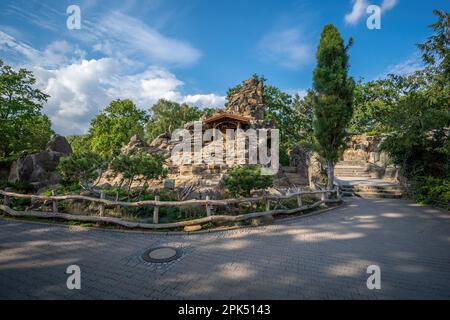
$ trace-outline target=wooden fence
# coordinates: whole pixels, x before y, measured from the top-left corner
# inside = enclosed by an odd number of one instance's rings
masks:
[[[169,229],[202,224],[210,222],[236,222],[266,216],[282,214],[291,214],[315,208],[323,204],[341,202],[341,195],[338,188],[333,190],[327,190],[307,191],[297,192],[282,196],[276,196],[270,195],[247,198],[236,198],[221,200],[213,200],[208,198],[199,200],[197,199],[182,201],[160,201],[159,196],[155,196],[155,200],[150,200],[133,202],[113,201],[105,199],[105,194],[102,192],[99,198],[77,195],[58,195],[46,196],[23,194],[0,190],[0,195],[4,195],[4,200],[2,206],[0,203],[0,210],[12,216],[21,217],[25,216],[43,218],[58,218],[68,220],[87,222],[98,222],[109,223],[131,228],[154,229]],[[189,206],[203,206],[206,210],[207,216],[202,218],[170,223],[158,223],[159,219],[159,207],[187,207]],[[115,206],[130,207],[136,207],[149,206],[153,207],[153,223],[134,222],[125,220],[118,218],[105,216],[105,207],[117,207]],[[226,206],[234,204],[247,203],[264,202],[266,211],[235,215],[215,215],[211,213],[214,206]],[[66,200],[75,200],[92,202],[97,204],[99,216],[64,213],[58,211],[58,203]],[[17,211],[12,208],[12,198],[18,198],[42,201],[52,203],[52,211],[48,212],[27,210],[25,211]],[[271,203],[283,200],[293,199],[294,197],[297,201],[297,207],[292,209],[271,209]],[[321,196],[320,200],[312,204],[307,205],[303,205],[302,201],[302,197],[306,195],[317,195]],[[330,199],[330,194],[336,194],[336,199]]]

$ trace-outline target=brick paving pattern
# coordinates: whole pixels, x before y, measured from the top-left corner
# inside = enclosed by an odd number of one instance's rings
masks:
[[[170,235],[108,231],[0,220],[0,299],[400,299],[450,299],[450,214],[429,207],[416,205],[407,200],[351,198],[343,207],[322,214],[279,221],[272,225],[216,233],[189,235]],[[146,249],[159,246],[183,247],[184,254],[180,259],[161,265],[144,262],[140,256]],[[81,267],[81,290],[67,290],[65,269],[72,263]],[[381,290],[370,290],[366,288],[367,267],[373,264],[381,267]]]

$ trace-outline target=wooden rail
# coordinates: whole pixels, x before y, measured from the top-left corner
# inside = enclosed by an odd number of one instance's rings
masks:
[[[103,191],[99,198],[77,195],[61,195],[43,196],[23,194],[0,190],[0,194],[4,196],[4,204],[0,206],[0,210],[12,216],[21,217],[25,216],[43,218],[58,218],[68,220],[87,222],[98,222],[109,223],[131,228],[154,229],[169,229],[202,224],[210,222],[236,222],[266,216],[282,214],[292,214],[298,212],[315,208],[322,204],[339,202],[342,198],[338,188],[333,190],[304,191],[282,196],[263,196],[248,198],[236,198],[221,200],[212,200],[208,197],[202,201],[197,199],[182,201],[159,201],[159,196],[155,196],[155,200],[131,202],[113,201],[105,199]],[[207,214],[207,216],[202,218],[171,223],[158,223],[159,217],[159,207],[167,207],[169,206],[179,207],[192,206],[205,206]],[[105,207],[112,207],[115,206],[135,207],[146,206],[153,206],[153,223],[145,223],[128,221],[118,218],[104,216],[105,212]],[[65,200],[77,200],[94,202],[99,204],[98,208],[99,212],[99,216],[72,214],[58,212],[58,202]],[[265,201],[266,207],[266,211],[250,213],[238,215],[212,215],[212,206],[226,206],[231,204],[260,202]],[[52,212],[30,211],[17,211],[11,208],[11,198],[18,198],[45,201],[50,201],[52,204]],[[298,207],[291,209],[270,209],[272,201],[288,200],[296,197]],[[302,205],[302,195],[321,194],[321,200],[309,205]],[[327,195],[333,193],[337,193],[337,199],[328,199]]]

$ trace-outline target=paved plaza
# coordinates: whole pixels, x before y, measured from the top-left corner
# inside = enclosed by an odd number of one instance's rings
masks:
[[[274,225],[203,234],[172,235],[87,229],[83,228],[0,220],[0,299],[264,299],[450,299],[450,214],[425,206],[420,206],[406,200],[348,198],[344,206],[321,214],[276,221]],[[180,247],[183,254],[179,259],[163,264],[145,262],[140,256],[149,248],[162,246]],[[81,290],[67,290],[65,269],[70,265],[78,265],[81,269]],[[370,274],[366,273],[368,265],[378,265],[381,270],[381,290],[369,290],[365,283]]]

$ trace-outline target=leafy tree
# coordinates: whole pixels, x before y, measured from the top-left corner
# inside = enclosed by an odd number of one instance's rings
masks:
[[[132,136],[136,134],[143,135],[144,129],[144,125],[147,119],[145,111],[139,110],[132,101],[127,99],[123,100],[118,99],[111,102],[101,113],[91,120],[91,127],[89,132],[91,143],[91,150],[97,153],[103,157],[111,157],[119,151],[121,147],[127,144]]]
[[[450,148],[448,139],[450,124],[450,108],[449,104],[450,94],[449,86],[443,87],[436,83],[436,76],[431,69],[424,69],[405,76],[389,76],[393,86],[403,93],[394,103],[395,110],[385,120],[388,134],[382,143],[381,148],[388,152],[392,161],[401,167],[404,175],[408,177],[413,177],[429,175],[437,177],[444,177],[449,174]]]
[[[280,136],[280,162],[284,165],[289,165],[289,157],[288,153],[293,144],[298,140],[298,131],[294,128],[298,123],[297,119],[298,113],[293,109],[292,102],[292,97],[274,86],[266,85],[263,92],[265,107],[266,119],[274,121],[275,127],[279,130]]]
[[[35,152],[43,149],[53,133],[51,129],[51,124],[49,118],[41,113],[42,104],[46,102],[49,96],[34,87],[36,81],[32,73],[22,68],[16,71],[11,67],[5,64],[0,59],[0,135],[2,138],[0,142],[0,158],[7,159],[17,159],[21,154]]]
[[[436,73],[440,75],[440,81],[449,84],[450,82],[450,31],[450,13],[437,10],[432,11],[438,17],[437,21],[430,26],[434,30],[434,34],[428,38],[425,43],[417,45],[422,52],[423,61],[428,65],[436,69]]]
[[[161,99],[150,108],[151,117],[146,125],[146,136],[149,143],[158,136],[164,133],[170,134],[176,129],[182,128],[187,123],[191,121],[197,120],[204,114],[201,110],[194,106],[190,106],[184,103],[183,104],[163,99]],[[210,113],[213,109],[207,109],[206,112]]]
[[[80,151],[82,152],[76,152],[66,157],[61,158],[59,163],[57,169],[62,178],[64,184],[71,185],[77,184],[86,190],[92,183],[92,182],[98,178],[103,167],[103,163],[100,156],[92,152]]]
[[[450,51],[449,38],[450,14],[434,11],[439,20],[430,26],[434,29],[434,34],[423,44],[419,44],[426,67],[420,70],[405,76],[389,75],[388,80],[393,91],[398,92],[394,100],[394,104],[389,116],[384,117],[384,122],[389,136],[382,142],[382,149],[386,150],[395,164],[401,166],[403,173],[406,177],[413,178],[424,176],[431,176],[449,179],[450,172],[450,144],[449,140],[450,116],[450,84],[448,80],[449,72]]]
[[[237,197],[251,197],[251,191],[256,190],[266,189],[271,186],[272,186],[273,182],[272,176],[265,175],[261,175],[261,167],[256,165],[243,165],[234,167],[228,170],[227,174],[222,178],[221,184],[228,189],[231,195]]]
[[[74,135],[68,136],[66,137],[68,141],[71,145],[73,152],[74,153],[83,153],[90,152],[91,150],[91,137],[87,134],[83,134],[81,135]]]
[[[317,151],[327,162],[328,186],[329,189],[333,188],[334,180],[334,166],[345,143],[344,140],[346,136],[346,128],[351,118],[353,109],[352,106],[353,99],[354,81],[347,74],[349,66],[348,63],[349,57],[347,52],[351,41],[348,46],[344,46],[344,43],[338,31],[332,24],[328,24],[323,29],[317,52],[317,65],[314,71],[313,77],[314,97],[314,118],[313,125]]]
[[[297,143],[304,147],[311,148],[313,141],[313,111],[314,95],[312,91],[308,90],[306,95],[301,99],[297,93],[293,99],[293,107],[294,111],[297,115],[297,122],[298,130],[297,128],[298,139]]]
[[[115,157],[111,162],[110,167],[114,175],[122,174],[122,181],[119,187],[120,190],[124,182],[127,187],[128,198],[130,197],[131,185],[138,179],[148,180],[159,179],[165,177],[167,173],[167,170],[164,166],[164,156],[154,153],[150,153],[140,150],[133,150],[126,154],[121,154]]]
[[[394,111],[395,102],[399,97],[400,93],[389,78],[364,83],[360,80],[355,87],[354,96],[354,112],[350,124],[349,129],[350,133],[359,134],[370,132],[379,133],[384,133],[389,130],[386,125],[387,120]]]
[[[422,59],[427,65],[427,69],[413,75],[408,75],[401,78],[394,75],[390,75],[385,79],[376,80],[364,83],[360,80],[355,89],[354,98],[354,113],[349,130],[354,133],[362,133],[372,131],[386,133],[398,130],[401,119],[395,119],[398,115],[398,100],[404,100],[403,94],[413,91],[424,90],[432,87],[436,90],[440,90],[450,83],[450,39],[449,35],[450,19],[450,14],[435,9],[434,13],[438,16],[438,21],[431,25],[435,33],[431,36],[422,44],[417,45],[422,51]],[[424,112],[428,108],[429,102],[422,105]],[[429,92],[428,97],[437,95]],[[402,116],[409,118],[409,114],[402,114]],[[416,114],[422,117],[422,111]]]

